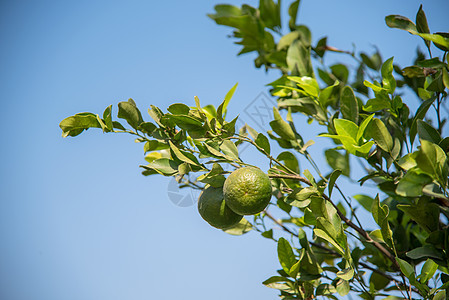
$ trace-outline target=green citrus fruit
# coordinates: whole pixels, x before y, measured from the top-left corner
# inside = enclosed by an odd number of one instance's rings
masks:
[[[228,207],[224,201],[223,190],[222,188],[216,188],[209,186],[203,190],[199,198],[198,205],[198,210],[203,219],[208,222],[212,226],[221,229],[226,229],[231,227],[237,224],[241,220],[243,216],[237,214]]]
[[[243,215],[249,215],[256,214],[264,210],[270,201],[272,190],[270,179],[263,171],[255,167],[245,167],[236,170],[229,175],[224,184],[223,191],[226,203],[235,213]]]

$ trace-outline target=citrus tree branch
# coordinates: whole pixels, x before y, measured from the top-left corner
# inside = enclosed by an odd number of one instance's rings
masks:
[[[373,240],[365,230],[355,224],[343,214],[340,210],[332,201],[327,195],[323,193],[322,195],[324,199],[330,202],[335,209],[336,209],[337,213],[341,219],[343,221],[350,227],[359,233],[366,241],[366,242],[370,243],[374,246],[386,257],[392,262],[395,269],[399,271],[400,269],[399,265],[396,260],[393,254],[382,245],[378,242]],[[307,179],[301,176],[297,175],[272,174],[271,174],[268,174],[269,177],[274,178],[279,178],[292,179],[297,180],[306,184],[312,187],[312,183]]]

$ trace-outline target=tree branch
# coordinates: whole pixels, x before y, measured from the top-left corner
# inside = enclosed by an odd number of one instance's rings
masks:
[[[378,242],[373,240],[365,230],[355,224],[342,213],[339,209],[332,201],[328,196],[323,193],[323,198],[330,202],[336,210],[341,220],[345,222],[348,226],[352,228],[360,234],[367,242],[372,244],[386,257],[392,262],[395,269],[400,271],[400,268],[393,254],[382,245]],[[272,178],[277,178],[294,179],[304,183],[312,187],[312,184],[309,180],[301,176],[295,175],[271,174],[267,175]]]

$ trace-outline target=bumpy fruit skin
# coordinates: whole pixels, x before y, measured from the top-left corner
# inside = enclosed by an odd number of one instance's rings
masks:
[[[264,210],[270,201],[272,190],[270,179],[263,171],[255,167],[245,167],[236,170],[229,175],[224,184],[223,191],[226,203],[235,213],[243,215],[251,215],[256,214]]]
[[[219,229],[226,229],[231,227],[237,224],[242,219],[242,215],[237,214],[228,207],[224,201],[223,190],[222,188],[216,188],[209,186],[203,190],[199,198],[198,205],[198,210],[202,218],[206,221],[212,226]]]

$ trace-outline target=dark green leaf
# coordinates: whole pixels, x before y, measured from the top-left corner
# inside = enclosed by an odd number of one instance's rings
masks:
[[[261,133],[260,132],[257,136],[256,140],[255,138],[255,143],[264,150],[265,153],[269,155],[270,153],[270,145],[269,141],[267,137]]]
[[[177,158],[182,161],[189,164],[197,166],[199,166],[199,164],[195,157],[195,159],[190,158],[179,149],[170,141],[169,140],[169,145],[171,150],[176,157]]]
[[[329,178],[328,188],[329,192],[329,197],[331,196],[332,192],[334,186],[336,181],[338,178],[342,173],[343,172],[339,169],[335,169],[331,174]]]
[[[384,62],[381,68],[382,80],[383,88],[385,88],[391,94],[393,94],[395,90],[396,86],[396,81],[392,74],[393,70],[393,57],[390,58]]]
[[[410,138],[410,143],[413,145],[417,132],[417,121],[419,120],[423,120],[428,110],[432,104],[434,100],[435,99],[431,99],[424,101],[417,110],[413,119],[409,134]]]
[[[168,107],[168,111],[173,114],[178,115],[186,115],[188,114],[190,110],[189,106],[186,105],[182,103],[177,103],[173,104]]]
[[[412,259],[433,258],[440,260],[444,260],[444,253],[440,250],[438,250],[432,246],[426,245],[425,246],[416,248],[406,253],[407,257],[408,257]]]
[[[156,140],[149,140],[151,141],[147,141],[144,146],[144,152],[146,153],[152,151],[160,150],[164,149],[168,149],[169,147],[167,144],[160,142]]]
[[[351,87],[347,86],[343,89],[341,96],[340,103],[341,107],[340,109],[342,114],[344,118],[353,122],[356,124],[358,124],[359,117],[358,102]]]
[[[298,13],[299,3],[300,5],[300,0],[294,0],[290,5],[288,11],[289,17],[290,15],[289,26],[290,30],[294,30],[294,29],[296,26],[296,21]]]
[[[350,291],[350,286],[348,281],[346,280],[341,279],[337,281],[336,288],[337,291],[340,296],[346,296]]]
[[[174,161],[170,159],[166,158],[160,158],[155,160],[149,164],[145,166],[140,166],[147,170],[153,170],[160,174],[164,175],[165,176],[171,176],[178,172],[178,164]]]
[[[374,290],[381,290],[385,288],[389,283],[391,283],[390,279],[386,278],[386,277],[379,274],[380,273],[372,272],[369,280],[370,284],[370,288],[371,290],[371,285]]]
[[[401,259],[397,257],[396,256],[396,261],[397,261],[400,267],[401,271],[406,277],[410,279],[410,278],[414,278],[414,270],[412,266],[407,262],[406,261]]]
[[[105,124],[108,131],[112,131],[113,129],[112,112],[112,105],[111,105],[107,107],[104,112],[103,115],[104,124]]]
[[[336,150],[332,149],[327,149],[325,152],[325,156],[328,163],[331,168],[335,170],[338,169],[342,171],[342,174],[348,177],[350,176],[350,172],[349,157],[347,154],[345,155],[342,154]]]
[[[392,137],[384,123],[379,119],[375,118],[370,122],[370,123],[367,130],[368,131],[367,135],[374,140],[379,147],[383,150],[390,153],[393,148],[393,141]]]
[[[242,218],[238,224],[230,228],[223,230],[226,233],[232,235],[242,235],[252,230],[252,225],[244,218]]]
[[[63,130],[62,137],[72,136],[73,137],[79,135],[81,132],[90,128],[102,128],[98,121],[97,115],[90,113],[81,113],[66,118],[60,122],[59,127]]]
[[[406,214],[410,216],[410,218],[420,225],[423,229],[430,233],[438,229],[439,221],[439,210],[438,205],[432,203],[428,203],[421,199],[417,204],[411,204],[407,205],[403,204],[397,205],[397,208],[401,210]]]
[[[269,229],[269,230],[262,232],[261,235],[266,238],[271,239],[273,238],[273,229]]]
[[[285,238],[281,237],[278,241],[278,244],[277,248],[279,261],[282,267],[285,272],[289,273],[289,272],[291,268],[296,262],[297,261],[293,252],[292,248],[290,244]]]
[[[288,49],[287,54],[286,60],[288,65],[289,70],[293,73],[297,73],[297,75],[304,76],[309,76],[313,77],[313,68],[311,63],[310,54],[310,48],[306,46],[302,40],[297,40],[292,43]]]
[[[278,160],[284,163],[285,166],[297,173],[299,173],[300,172],[298,160],[297,159],[293,153],[286,151],[284,151],[278,155],[277,160]]]
[[[433,260],[429,259],[427,259],[422,268],[421,271],[420,275],[418,277],[423,284],[426,284],[433,276],[438,268],[438,264],[436,264]]]
[[[417,128],[418,134],[420,139],[425,140],[426,140],[435,144],[439,144],[442,139],[441,136],[438,131],[429,124],[428,123],[418,119],[417,124]]]
[[[140,124],[138,130],[139,130],[149,135],[151,135],[157,128],[157,126],[150,122],[144,122]]]
[[[432,178],[427,175],[428,174],[418,173],[412,170],[411,170],[405,174],[405,175],[399,182],[396,189],[396,193],[401,196],[408,197],[416,197],[422,195],[422,191],[424,186],[432,182]]]
[[[383,239],[390,247],[394,248],[394,244],[392,236],[392,232],[389,225],[388,221],[389,209],[387,205],[385,204],[381,206],[380,203],[379,197],[377,194],[376,197],[374,201],[371,209],[373,217],[376,222],[380,227]]]
[[[387,26],[388,26],[392,28],[396,28],[408,31],[411,33],[417,33],[416,25],[409,19],[403,16],[397,15],[390,15],[385,18],[385,19]]]
[[[374,199],[371,197],[366,195],[360,194],[356,195],[354,195],[353,198],[357,200],[362,207],[366,209],[369,212],[371,212],[372,207]]]
[[[223,101],[219,106],[217,110],[217,117],[218,121],[222,124],[224,120],[227,111],[227,107],[238,85],[238,83],[236,83],[227,93]]]
[[[137,130],[139,126],[143,121],[142,116],[140,112],[136,106],[134,101],[131,99],[129,99],[128,102],[120,102],[118,105],[118,118],[121,118],[126,120],[130,126]]]
[[[273,107],[274,120],[270,122],[270,125],[274,132],[275,132],[282,138],[288,140],[295,140],[296,136],[294,132],[288,123],[283,120],[277,108]]]

